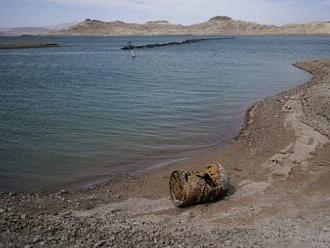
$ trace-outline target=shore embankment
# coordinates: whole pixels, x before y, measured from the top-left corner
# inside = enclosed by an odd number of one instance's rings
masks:
[[[330,143],[330,60],[314,60],[294,64],[299,68],[311,73],[313,77],[309,82],[258,102],[251,107],[247,113],[245,126],[235,140],[210,154],[196,156],[191,159],[135,177],[129,177],[119,182],[81,191],[62,190],[56,193],[44,195],[34,194],[0,193],[0,247],[240,247],[330,247]],[[204,204],[182,209],[176,208],[169,198],[168,183],[170,172],[176,169],[199,169],[208,161],[220,161],[230,173],[232,189],[226,198],[213,204]]]

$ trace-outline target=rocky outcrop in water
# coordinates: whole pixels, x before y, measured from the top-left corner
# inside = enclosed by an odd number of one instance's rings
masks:
[[[167,46],[171,46],[180,45],[197,43],[208,40],[216,40],[229,39],[233,39],[233,37],[224,37],[220,38],[214,38],[196,39],[189,39],[181,41],[171,42],[156,43],[141,45],[134,45],[130,44],[121,48],[123,50],[143,49],[146,48],[153,48]]]

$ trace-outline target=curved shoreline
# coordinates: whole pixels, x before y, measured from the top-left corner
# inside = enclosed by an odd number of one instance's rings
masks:
[[[130,177],[114,184],[106,184],[93,189],[73,192],[62,190],[56,193],[44,195],[4,193],[0,194],[0,225],[8,231],[0,234],[0,242],[19,246],[30,245],[47,245],[47,247],[66,247],[71,246],[94,247],[156,247],[182,247],[211,246],[219,243],[223,247],[253,246],[260,247],[272,247],[275,243],[281,247],[329,247],[330,243],[330,198],[330,139],[330,60],[314,60],[295,64],[299,68],[309,72],[313,75],[311,80],[303,84],[258,102],[247,111],[245,125],[238,136],[229,144],[212,153],[156,170],[137,177]],[[206,204],[184,209],[176,209],[169,199],[168,190],[168,174],[175,169],[190,169],[199,168],[207,161],[221,161],[231,175],[234,192],[223,200],[212,204]]]

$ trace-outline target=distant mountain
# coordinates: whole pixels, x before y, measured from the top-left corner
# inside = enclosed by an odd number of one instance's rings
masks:
[[[50,29],[42,27],[16,27],[18,28],[14,28],[0,29],[0,35],[12,36],[21,35],[31,35],[46,34],[52,31]]]
[[[127,35],[163,35],[167,34],[171,35],[178,34],[184,34],[188,33],[185,26],[181,25],[172,24],[166,21],[151,21],[144,24],[126,23],[121,21],[107,22],[96,20],[85,19],[86,20],[75,25],[70,28],[57,32],[53,32],[53,34],[64,35],[102,35],[106,36]]]
[[[290,24],[281,26],[269,25],[264,25],[252,22],[248,22],[239,20],[235,20],[226,16],[216,16],[205,22],[186,26],[178,24],[172,24],[165,20],[155,21],[150,21],[144,24],[128,23],[121,21],[106,22],[104,21],[87,19],[81,22],[62,24],[54,26],[41,27],[37,28],[35,27],[4,29],[0,29],[0,35],[18,35],[27,34],[34,35],[38,34],[43,35],[84,36],[84,35],[97,36],[109,36],[132,35],[265,35],[288,34],[306,35],[321,34],[330,35],[330,22],[316,22],[308,24]]]
[[[51,25],[44,27],[52,31],[58,31],[62,30],[67,29],[78,24],[80,22],[71,22],[67,23],[63,23],[55,25]]]
[[[238,20],[233,20],[232,18],[225,16],[216,16],[206,22],[187,26],[176,24],[172,24],[166,21],[151,21],[144,24],[126,23],[121,21],[107,22],[96,20],[87,19],[67,29],[56,32],[52,32],[53,35],[101,35],[108,36],[131,35],[262,35],[285,34],[297,34],[301,35],[322,34],[330,34],[330,22],[318,22],[307,24],[291,24],[282,26],[266,25]]]
[[[49,33],[54,32],[60,31],[64,29],[67,29],[73,26],[78,24],[78,22],[73,22],[71,23],[65,23],[56,25],[41,27],[25,27],[5,28],[0,28],[0,35],[7,36],[27,35],[45,35]]]

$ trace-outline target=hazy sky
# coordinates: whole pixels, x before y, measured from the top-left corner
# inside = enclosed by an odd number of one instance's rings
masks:
[[[217,15],[226,15],[234,18],[268,24],[300,23],[326,20],[330,20],[330,0],[0,0],[0,27],[27,26],[43,26],[76,21],[80,21],[86,18],[106,20],[106,21],[119,20],[131,22],[144,22],[150,20],[168,20],[174,23],[191,24],[205,21],[211,17]]]

